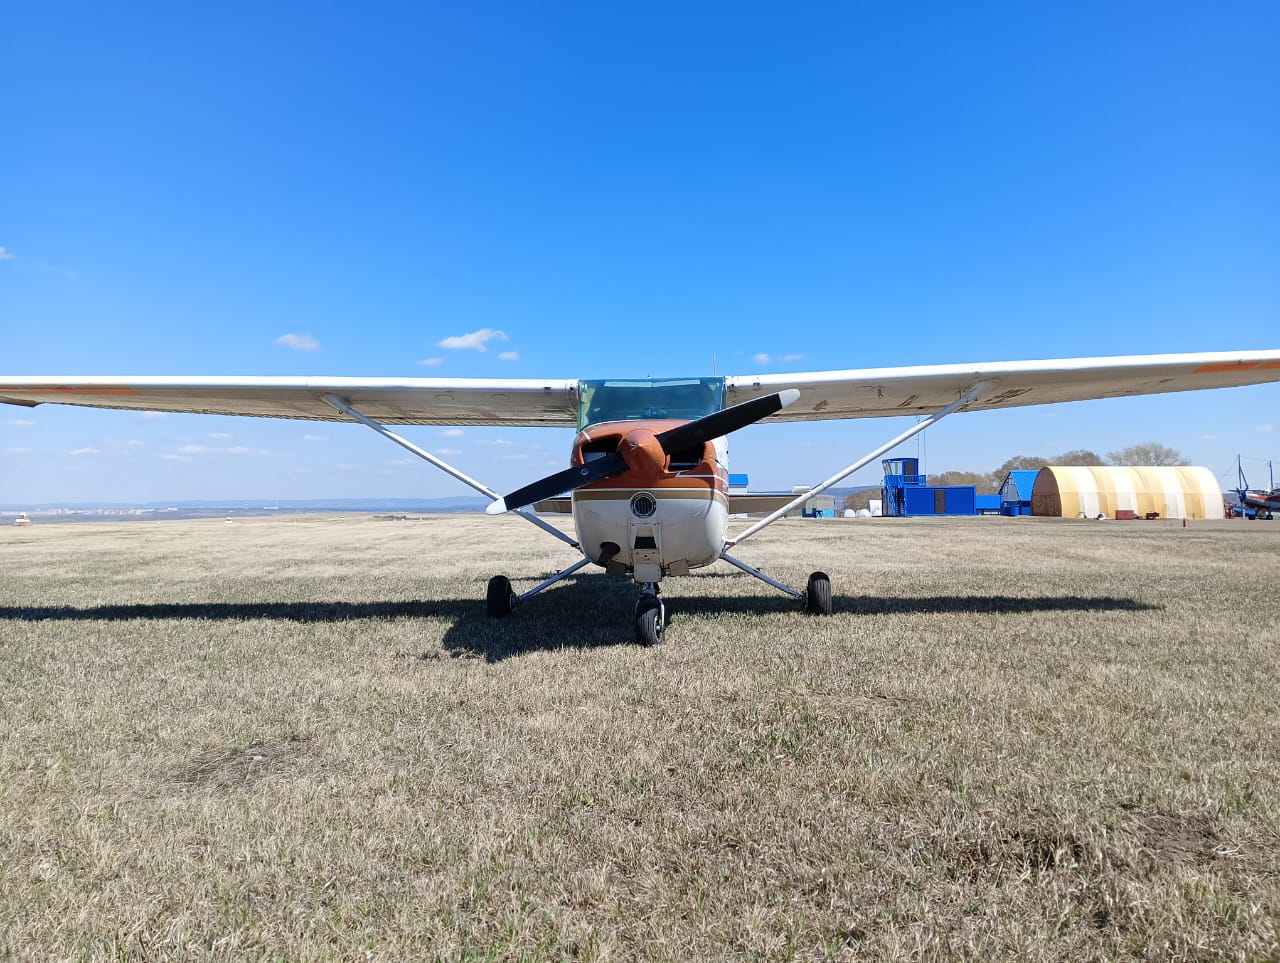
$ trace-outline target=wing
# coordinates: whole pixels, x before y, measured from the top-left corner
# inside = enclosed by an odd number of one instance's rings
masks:
[[[951,403],[977,382],[990,380],[995,384],[985,395],[959,410],[969,411],[1257,384],[1280,381],[1280,350],[1178,354],[888,368],[726,377],[727,403],[734,404],[787,388],[799,388],[801,399],[771,417],[770,421],[797,421],[930,414]]]
[[[0,402],[29,406],[50,403],[120,409],[253,416],[328,421],[348,421],[322,399],[325,394],[339,395],[361,412],[384,424],[563,426],[576,424],[577,380],[212,377],[97,377],[0,377]],[[727,403],[736,404],[789,388],[800,388],[801,399],[771,418],[786,421],[927,414],[948,405],[978,381],[994,381],[995,387],[963,409],[968,411],[1165,392],[1237,386],[1280,381],[1280,350],[946,365],[726,377]]]
[[[325,394],[337,394],[362,413],[384,424],[498,425],[527,426],[576,425],[577,380],[340,378],[334,379],[250,377],[0,377],[0,402],[29,406],[52,403],[116,409],[253,416],[326,421],[350,421],[322,399]]]

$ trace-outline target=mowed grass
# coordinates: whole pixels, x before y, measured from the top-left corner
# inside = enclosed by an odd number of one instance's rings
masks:
[[[666,646],[647,650],[632,643],[633,586],[595,573],[567,581],[522,606],[511,620],[488,621],[482,600],[489,575],[508,573],[522,590],[574,560],[572,552],[514,518],[436,517],[396,522],[356,517],[39,526],[0,531],[0,957],[37,960],[561,960],[701,959],[1248,960],[1280,958],[1280,523],[1130,523],[1012,519],[783,521],[735,552],[793,585],[817,568],[833,576],[836,615],[818,618],[725,564],[663,585],[673,617]]]

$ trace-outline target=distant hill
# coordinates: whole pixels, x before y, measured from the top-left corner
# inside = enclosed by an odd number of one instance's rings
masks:
[[[476,495],[437,498],[261,499],[216,499],[161,502],[86,502],[0,505],[0,526],[20,512],[29,513],[36,522],[65,522],[107,520],[149,520],[233,516],[240,517],[294,514],[364,513],[415,514],[483,512],[489,501]],[[837,505],[843,507],[846,496],[870,489],[879,490],[879,486],[860,486],[845,488],[833,488],[824,493],[835,499]]]
[[[94,502],[78,503],[49,503],[33,505],[0,505],[0,525],[4,524],[6,517],[25,511],[37,522],[65,522],[107,520],[145,520],[199,518],[222,516],[244,517],[300,514],[359,513],[421,514],[482,512],[488,503],[485,498],[462,496],[429,499],[394,498],[314,499],[224,499],[137,503]]]

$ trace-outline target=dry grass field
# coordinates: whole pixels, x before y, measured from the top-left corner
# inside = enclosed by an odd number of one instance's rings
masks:
[[[632,587],[596,573],[565,582],[496,623],[484,617],[485,580],[502,571],[523,587],[574,560],[569,550],[514,518],[434,517],[395,522],[363,518],[47,525],[0,531],[0,957],[22,960],[1235,960],[1280,959],[1280,523],[1129,523],[1012,519],[784,521],[743,545],[739,556],[796,585],[815,567],[833,575],[836,615],[822,620],[727,565],[663,584],[673,618],[666,646],[646,650],[631,643]]]

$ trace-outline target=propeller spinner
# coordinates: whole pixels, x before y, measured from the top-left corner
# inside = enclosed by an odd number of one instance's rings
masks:
[[[662,467],[667,456],[730,433],[773,414],[797,400],[800,394],[799,389],[789,389],[728,408],[657,434],[641,426],[628,433],[617,451],[579,466],[574,466],[538,480],[492,502],[485,510],[492,515],[515,510],[546,498],[550,498],[643,465]]]

